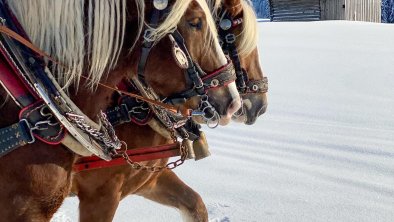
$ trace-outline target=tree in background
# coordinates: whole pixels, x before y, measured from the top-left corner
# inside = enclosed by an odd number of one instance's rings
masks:
[[[268,0],[251,0],[251,1],[253,4],[256,14],[258,18],[269,18],[270,16],[270,11],[269,4]]]
[[[382,0],[382,22],[387,23],[394,23],[394,0]]]

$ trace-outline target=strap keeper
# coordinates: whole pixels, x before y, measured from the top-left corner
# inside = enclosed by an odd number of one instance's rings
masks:
[[[131,118],[129,114],[129,110],[127,106],[127,104],[123,103],[120,106],[120,111],[122,118],[123,121],[126,122],[130,122],[131,120]]]
[[[21,119],[19,122],[19,126],[23,135],[26,140],[27,143],[30,144],[34,143],[35,142],[35,138],[32,131],[32,128],[29,122],[25,119]]]

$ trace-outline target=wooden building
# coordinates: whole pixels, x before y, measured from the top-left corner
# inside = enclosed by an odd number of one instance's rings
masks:
[[[320,0],[269,0],[270,6],[270,13],[271,21],[313,21],[320,20],[321,15],[320,10]]]
[[[356,21],[381,22],[381,8],[382,0],[269,0],[271,21],[305,21],[328,20],[349,20]]]
[[[321,0],[321,20],[342,20],[361,21],[374,22],[381,23],[381,14],[382,0]]]

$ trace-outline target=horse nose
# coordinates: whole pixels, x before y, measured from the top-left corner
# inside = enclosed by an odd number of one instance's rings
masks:
[[[268,104],[266,103],[265,103],[258,112],[258,115],[256,116],[261,116],[262,115],[266,112]]]
[[[241,100],[238,96],[238,98],[234,98],[230,104],[227,109],[227,116],[233,116],[233,114],[234,114],[240,109],[242,104],[241,105]]]

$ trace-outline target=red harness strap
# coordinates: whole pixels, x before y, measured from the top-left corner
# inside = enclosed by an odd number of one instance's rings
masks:
[[[160,159],[173,157],[180,156],[180,147],[179,143],[173,143],[171,144],[162,145],[151,147],[146,147],[134,149],[127,150],[126,152],[130,159],[134,162],[139,162]],[[82,157],[75,163],[73,168],[75,172],[80,172],[80,171],[96,169],[105,168],[116,166],[125,165],[127,164],[122,156],[117,157],[113,157],[112,161],[106,161],[94,156],[91,157]]]

